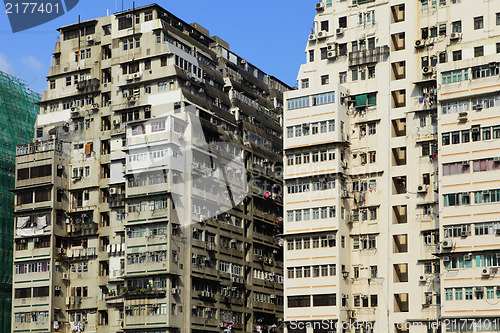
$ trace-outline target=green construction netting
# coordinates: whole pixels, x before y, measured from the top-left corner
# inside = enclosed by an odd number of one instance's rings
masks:
[[[16,145],[28,143],[33,136],[35,119],[39,112],[39,106],[34,104],[42,99],[39,94],[31,91],[18,79],[0,71],[0,123],[2,127],[0,134],[0,268],[0,300],[0,332],[11,332],[11,309],[13,253],[14,222],[13,215],[14,196],[12,192],[15,183],[14,176]]]

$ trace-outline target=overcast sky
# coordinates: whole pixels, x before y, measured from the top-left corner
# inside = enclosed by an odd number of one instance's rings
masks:
[[[305,60],[304,52],[310,28],[314,18],[316,0],[254,0],[250,1],[232,0],[178,0],[174,1],[157,1],[158,4],[188,23],[197,22],[209,30],[211,35],[217,35],[229,43],[231,50],[269,74],[274,76],[292,86],[296,86],[296,78],[299,67]],[[13,34],[4,9],[0,11],[0,70],[18,76],[26,82],[32,90],[42,93],[46,88],[46,77],[50,65],[50,61],[59,33],[55,30],[61,26],[77,22],[79,14],[82,21],[111,14],[122,9],[122,0],[80,0],[77,6],[67,13],[43,25]],[[123,0],[123,9],[131,9],[133,4],[132,0]],[[153,2],[139,0],[134,3],[137,8]]]

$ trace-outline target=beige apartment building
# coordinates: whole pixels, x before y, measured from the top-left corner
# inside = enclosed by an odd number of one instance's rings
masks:
[[[15,196],[15,239],[13,287],[12,332],[128,332],[132,333],[281,331],[283,314],[282,201],[282,128],[283,92],[290,89],[286,84],[262,71],[231,51],[227,43],[196,23],[189,24],[157,5],[151,5],[61,27],[54,53],[32,143],[17,147]]]
[[[367,0],[324,0],[315,4],[316,14],[306,47],[306,62],[298,70],[298,89],[285,93],[284,122],[284,153],[285,321],[288,332],[499,332],[500,293],[498,269],[500,265],[499,221],[500,181],[500,91],[500,1],[438,0],[405,1]]]

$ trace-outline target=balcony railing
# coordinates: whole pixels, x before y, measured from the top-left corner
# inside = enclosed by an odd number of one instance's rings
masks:
[[[55,151],[62,152],[63,148],[63,143],[55,139],[46,141],[30,143],[24,145],[20,145],[16,147],[16,156],[20,156],[25,155],[36,153],[51,151]]]
[[[384,46],[379,46],[372,49],[365,50],[353,52],[349,52],[349,66],[354,66],[361,65],[369,63],[375,63],[381,61],[382,57],[389,54],[389,46],[383,45]]]

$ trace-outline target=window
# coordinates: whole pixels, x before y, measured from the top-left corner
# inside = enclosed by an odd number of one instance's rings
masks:
[[[309,88],[309,80],[307,77],[306,79],[302,79],[301,82],[301,88],[304,89]]]
[[[314,50],[309,50],[309,62],[314,62]]]
[[[483,16],[479,16],[481,17],[475,17],[474,20],[474,30],[483,29],[484,25],[483,18]]]
[[[289,296],[288,299],[288,306],[289,308],[302,307],[310,307],[311,305],[311,300],[309,295],[305,295],[307,296]]]
[[[378,273],[377,266],[370,266],[370,274],[371,278],[377,278]]]
[[[153,20],[153,15],[152,11],[147,11],[149,12],[145,12],[144,22],[145,20],[146,22],[149,21]]]
[[[439,28],[438,34],[441,36],[446,36],[446,23],[442,24],[441,25],[440,23]]]
[[[338,44],[338,52],[339,56],[343,56],[347,55],[347,50],[348,48],[347,43],[340,43],[342,44]]]
[[[440,52],[439,55],[439,63],[446,63],[447,61],[447,53],[445,52]]]
[[[460,33],[462,32],[462,28],[461,21],[454,21],[456,22],[452,22],[452,32],[455,33]]]
[[[339,75],[339,82],[340,84],[347,83],[347,72],[343,71],[345,72],[340,72]],[[498,44],[500,44],[499,42]]]
[[[319,30],[324,31],[329,31],[329,21],[327,20],[325,21],[321,21],[321,29]]]
[[[375,77],[375,66],[368,66],[368,79],[376,78]]]
[[[443,133],[442,136],[442,143],[443,147],[445,145],[449,145],[450,143],[450,133]]]
[[[458,51],[453,51],[452,54],[453,61],[457,61],[462,60],[462,51],[460,50],[456,50]]]
[[[54,78],[53,80],[52,78],[49,82],[49,89],[55,89],[56,86]]]
[[[484,55],[484,47],[482,46],[477,46],[479,47],[474,47],[474,57],[479,57]]]
[[[287,103],[288,110],[291,110],[300,108],[309,107],[309,97],[307,96],[305,97],[301,97],[288,100]]]
[[[327,48],[325,47],[321,48],[320,49],[320,54],[321,60],[323,60],[327,58]]]
[[[355,68],[351,70],[352,75],[351,80],[352,81],[357,81],[358,79],[358,70],[359,69]]]
[[[321,294],[319,295],[313,295],[313,306],[336,306],[336,294]]]
[[[321,83],[322,85],[326,85],[329,84],[329,75],[324,75],[322,76],[321,77]]]
[[[345,15],[344,17],[340,17],[339,20],[339,28],[347,28],[347,18]]]

